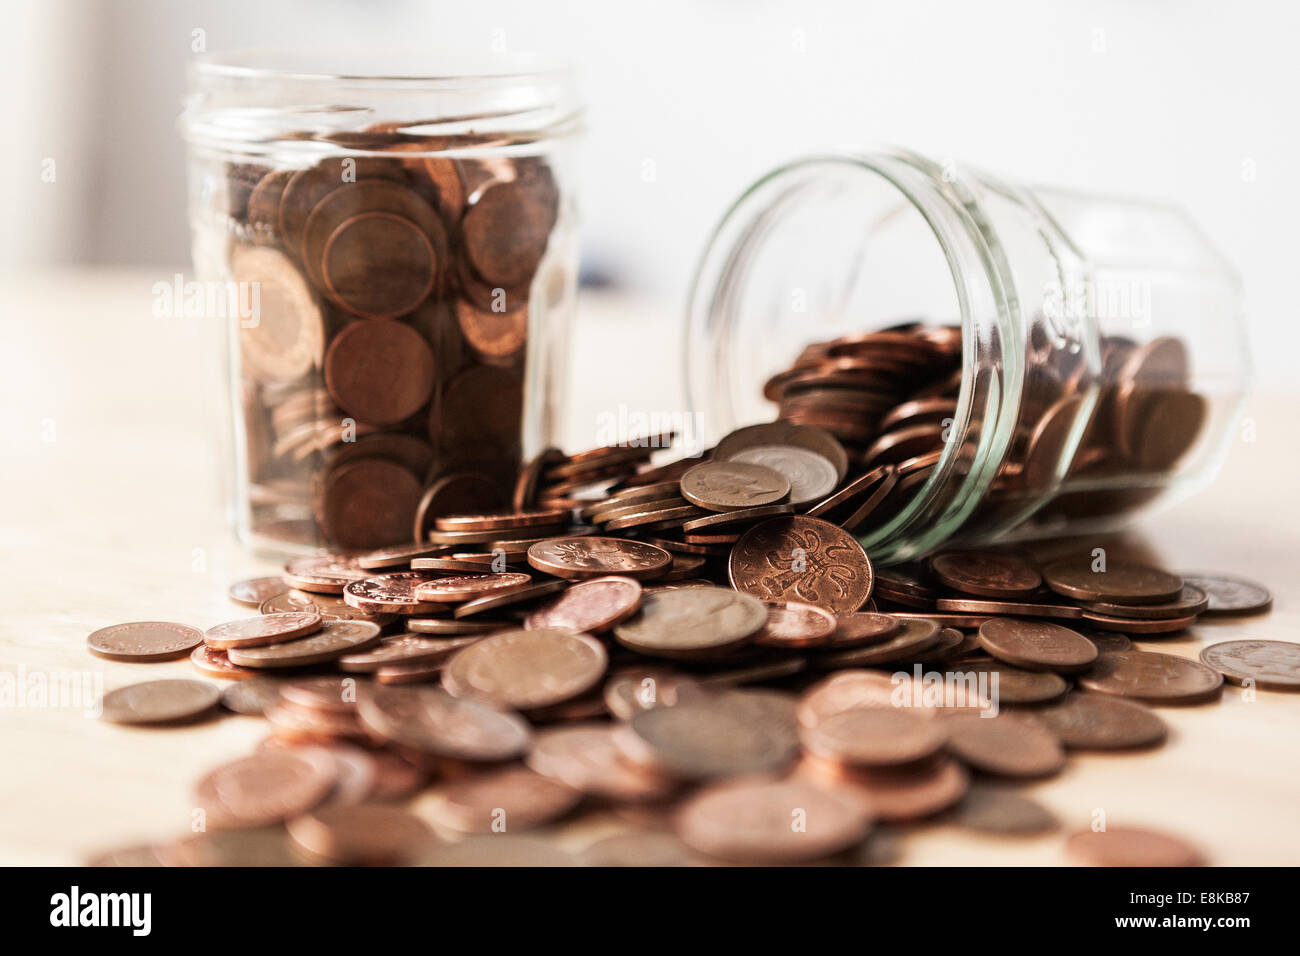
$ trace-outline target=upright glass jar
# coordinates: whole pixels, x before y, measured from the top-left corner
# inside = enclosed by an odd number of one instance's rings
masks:
[[[445,57],[249,56],[202,60],[193,67],[183,125],[188,144],[193,255],[198,281],[226,291],[233,390],[233,516],[247,543],[278,550],[369,549],[415,541],[440,512],[506,506],[523,455],[550,444],[563,408],[567,346],[578,272],[573,157],[582,119],[573,76],[566,66],[528,58],[494,57],[476,64]]]
[[[954,542],[984,543],[1115,529],[1143,509],[1181,497],[1211,480],[1227,450],[1249,386],[1250,368],[1239,278],[1195,225],[1176,209],[1161,204],[1010,185],[980,171],[891,148],[804,158],[775,170],[750,187],[729,210],[709,242],[691,291],[685,357],[689,402],[716,437],[738,426],[781,418],[823,426],[843,440],[860,469],[887,460],[896,471],[888,505],[860,535],[874,557],[899,562]]]

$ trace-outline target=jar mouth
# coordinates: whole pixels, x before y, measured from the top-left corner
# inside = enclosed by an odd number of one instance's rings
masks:
[[[926,245],[935,267],[931,279],[942,275],[952,295],[949,314],[927,316],[961,325],[963,374],[950,431],[935,467],[894,516],[861,540],[885,564],[909,559],[951,536],[969,514],[992,479],[1010,436],[1018,401],[1022,317],[988,231],[972,217],[960,182],[945,175],[942,167],[908,151],[885,147],[804,157],[781,166],[749,187],[728,211],[714,231],[696,273],[688,303],[685,369],[688,404],[720,431],[754,423],[757,405],[738,396],[733,377],[744,378],[757,390],[753,375],[777,370],[745,367],[756,363],[727,354],[744,345],[735,323],[753,317],[752,285],[772,262],[763,260],[764,244],[785,225],[783,215],[811,195],[817,203],[818,176],[843,179],[849,199],[837,195],[836,219],[862,210],[854,204],[853,190],[876,191],[860,208],[871,210],[857,228],[865,236],[902,212],[916,221],[912,239]],[[836,329],[836,335],[886,327],[917,313],[906,309]],[[850,252],[832,284],[848,289],[856,282],[858,248],[840,242]],[[862,298],[832,299],[829,310],[856,323]],[[812,236],[813,244],[826,249],[822,236]],[[794,362],[798,350],[793,348],[783,361]],[[732,364],[738,364],[743,375],[732,376]],[[810,318],[792,316],[806,328]]]
[[[248,51],[200,58],[190,66],[189,93],[181,120],[182,135],[193,146],[219,151],[237,151],[251,156],[279,154],[290,160],[328,153],[372,154],[399,150],[408,155],[526,155],[532,144],[580,135],[584,127],[574,66],[562,58],[537,54],[468,55],[451,52],[302,52]]]

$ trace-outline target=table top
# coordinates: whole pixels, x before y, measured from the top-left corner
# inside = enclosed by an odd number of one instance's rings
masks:
[[[85,636],[98,627],[130,620],[175,620],[203,628],[247,613],[230,602],[225,589],[236,578],[277,572],[279,562],[242,550],[228,529],[223,501],[225,451],[216,437],[225,413],[221,330],[214,321],[153,316],[153,284],[172,276],[117,271],[64,273],[0,280],[0,395],[9,426],[1,478],[0,552],[8,606],[0,622],[0,682],[63,688],[56,702],[0,700],[0,865],[82,863],[98,850],[182,835],[189,829],[192,785],[209,767],[248,753],[268,732],[263,720],[232,715],[184,728],[127,728],[93,718],[93,695],[143,679],[196,676],[187,660],[140,665],[99,660],[85,651]],[[1028,839],[981,836],[945,824],[900,830],[898,863],[923,865],[1064,864],[1064,833],[1087,826],[1100,809],[1110,822],[1153,826],[1186,836],[1216,865],[1281,865],[1300,861],[1300,695],[1260,690],[1253,698],[1229,684],[1217,705],[1159,708],[1172,733],[1165,747],[1123,756],[1073,754],[1063,774],[1024,789],[1061,818],[1061,831]],[[1256,579],[1275,590],[1273,614],[1235,621],[1205,621],[1184,634],[1139,645],[1193,658],[1206,643],[1241,638],[1295,640],[1300,622],[1300,570],[1292,395],[1259,395],[1247,409],[1254,431],[1244,430],[1216,484],[1144,523],[1130,542],[1146,547],[1169,569],[1223,571]],[[681,409],[675,362],[678,310],[606,293],[585,294],[575,347],[567,433],[590,436],[597,411],[620,401],[639,408]],[[575,850],[619,828],[612,816],[562,826],[556,837]],[[662,360],[613,366],[600,357],[649,340]]]

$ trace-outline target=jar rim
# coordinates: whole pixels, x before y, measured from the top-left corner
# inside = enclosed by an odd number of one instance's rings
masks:
[[[196,77],[259,81],[270,78],[309,84],[335,85],[340,83],[368,85],[433,88],[469,82],[512,81],[572,78],[576,71],[571,61],[555,55],[535,53],[495,53],[488,55],[473,55],[447,50],[290,51],[271,49],[257,49],[229,53],[205,55],[194,62],[191,68]],[[420,63],[438,67],[416,69]]]

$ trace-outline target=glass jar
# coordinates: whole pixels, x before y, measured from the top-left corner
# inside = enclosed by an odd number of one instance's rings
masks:
[[[891,148],[804,158],[774,170],[749,188],[729,210],[709,241],[690,295],[685,355],[688,402],[716,438],[738,426],[780,418],[824,427],[843,441],[858,469],[888,464],[892,486],[859,535],[873,556],[887,562],[908,560],[946,544],[1005,541],[1115,529],[1148,507],[1184,496],[1211,479],[1227,451],[1249,387],[1250,369],[1239,278],[1195,225],[1178,210],[1156,203],[1010,185],[980,171]]]
[[[573,163],[582,118],[571,71],[561,64],[505,56],[474,64],[445,57],[257,56],[204,59],[193,66],[183,128],[188,143],[193,257],[199,285],[225,292],[233,402],[233,507],[236,526],[246,543],[276,550],[369,549],[415,541],[439,512],[507,506],[523,455],[551,444],[563,410],[567,341],[574,308],[578,267]]]

